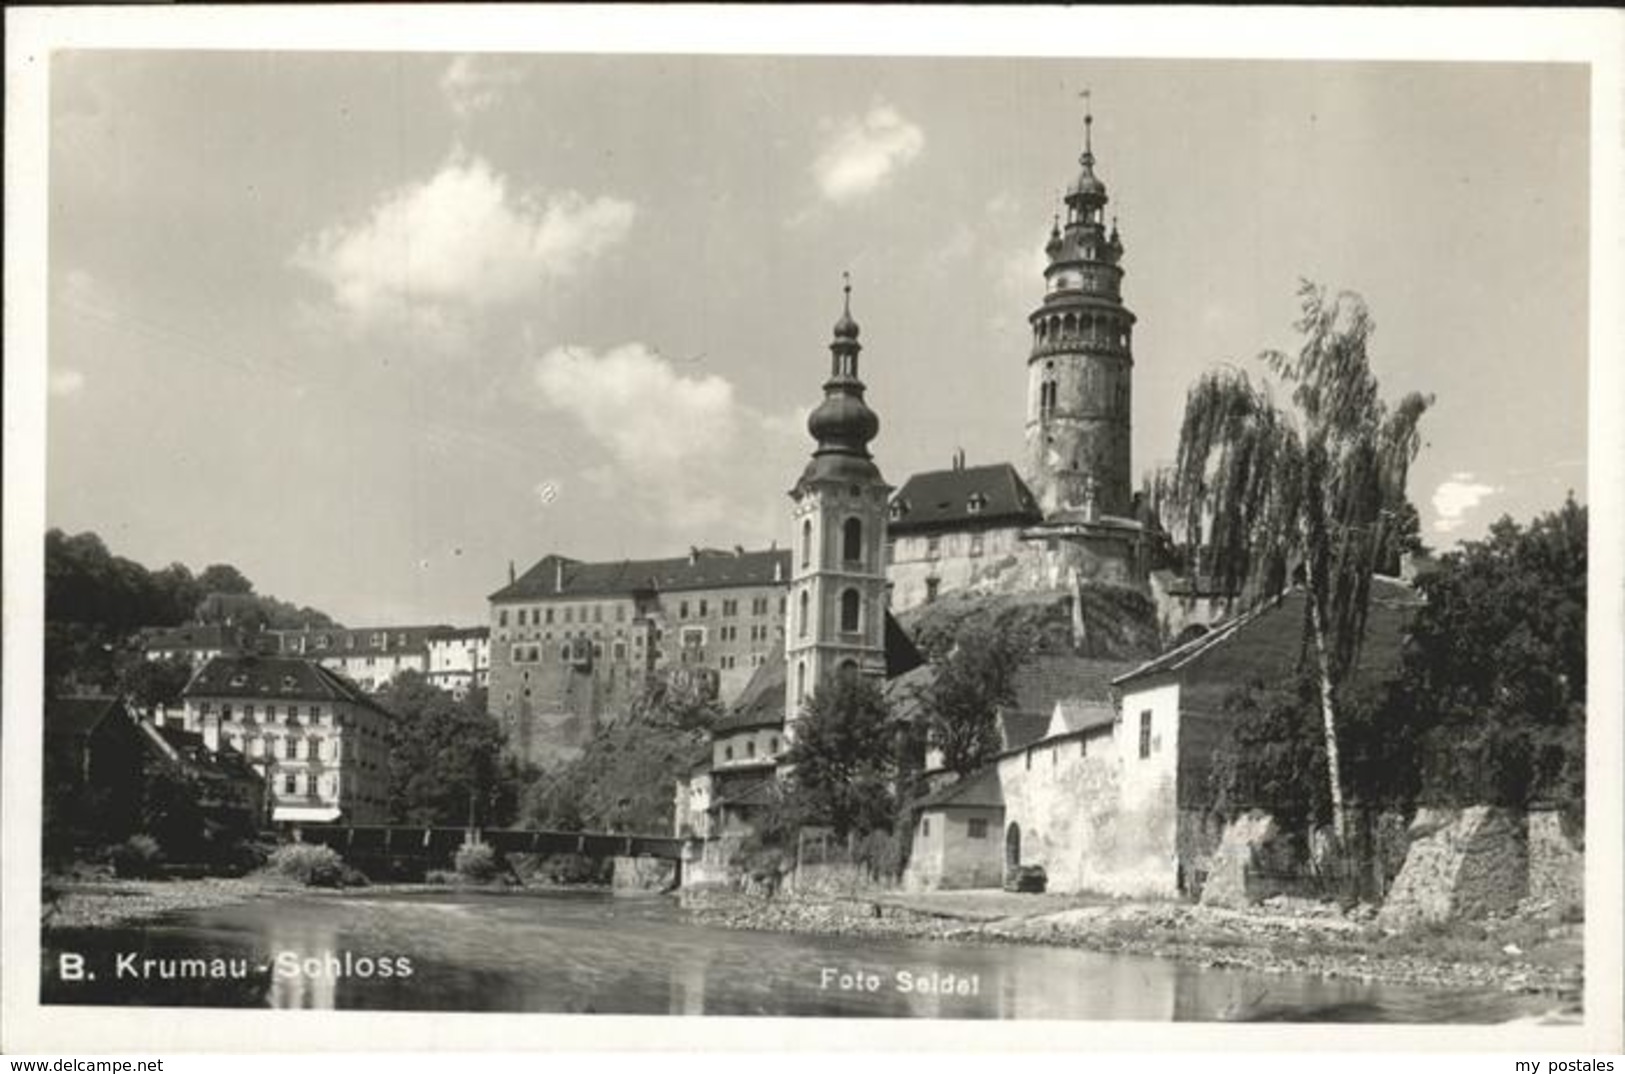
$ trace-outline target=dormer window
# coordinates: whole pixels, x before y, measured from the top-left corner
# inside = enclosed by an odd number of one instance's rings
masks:
[[[988,501],[985,495],[978,492],[973,494],[968,498],[967,505],[968,514],[979,515],[985,510]]]
[[[906,499],[899,498],[890,505],[889,514],[890,518],[894,521],[899,520],[906,516],[910,510],[910,505]]]
[[[281,685],[283,690],[291,690],[295,688],[296,684],[295,678],[291,675],[282,676]]]
[[[246,685],[247,681],[247,676],[243,674],[231,676],[230,683],[231,687],[241,687]]]

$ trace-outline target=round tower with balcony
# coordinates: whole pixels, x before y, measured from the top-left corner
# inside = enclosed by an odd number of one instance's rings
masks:
[[[1131,459],[1132,337],[1135,316],[1121,301],[1123,246],[1115,218],[1106,226],[1107,188],[1095,173],[1092,146],[1092,115],[1086,112],[1081,171],[1065,193],[1065,219],[1056,216],[1046,247],[1045,295],[1031,315],[1032,346],[1028,363],[1029,386],[1025,433],[1025,476],[1044,513],[1079,512],[1088,517],[1132,515]]]

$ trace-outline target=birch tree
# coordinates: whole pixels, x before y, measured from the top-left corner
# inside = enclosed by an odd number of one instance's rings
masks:
[[[1301,316],[1295,326],[1304,341],[1295,355],[1269,350],[1258,356],[1273,378],[1252,379],[1242,370],[1228,366],[1205,374],[1189,391],[1168,501],[1193,563],[1203,563],[1219,588],[1256,599],[1279,593],[1291,581],[1301,582],[1306,592],[1305,644],[1317,682],[1326,749],[1331,814],[1339,842],[1348,836],[1338,749],[1337,689],[1356,660],[1365,625],[1372,576],[1404,533],[1406,477],[1420,445],[1419,423],[1432,398],[1412,392],[1390,407],[1381,397],[1366,351],[1374,326],[1367,305],[1359,295],[1344,291],[1329,299],[1324,288],[1305,280],[1300,286]]]

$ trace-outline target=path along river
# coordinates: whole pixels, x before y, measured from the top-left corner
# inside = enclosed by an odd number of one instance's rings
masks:
[[[692,924],[671,899],[590,894],[361,894],[340,897],[304,896],[177,913],[155,920],[93,930],[51,932],[42,961],[42,999],[48,1003],[339,1009],[881,1017],[1018,1018],[1165,1021],[1267,1020],[1387,1022],[1498,1022],[1530,1012],[1529,1000],[1499,992],[1462,992],[1208,969],[1167,960],[1032,946],[941,943],[739,931]]]

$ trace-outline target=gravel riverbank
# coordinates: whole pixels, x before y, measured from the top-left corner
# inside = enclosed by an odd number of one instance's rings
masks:
[[[1035,902],[1029,910],[996,892],[981,900],[965,893],[828,898],[783,896],[763,898],[699,891],[684,897],[684,906],[697,922],[732,928],[980,943],[1047,944],[1111,953],[1176,959],[1205,967],[1241,969],[1269,973],[1302,973],[1396,984],[1465,989],[1497,989],[1550,996],[1554,1009],[1579,1005],[1583,944],[1580,925],[1554,925],[1518,918],[1394,935],[1378,929],[1361,908],[1348,915],[1319,904],[1285,900],[1243,911],[1174,902],[1072,901],[1078,905]]]

